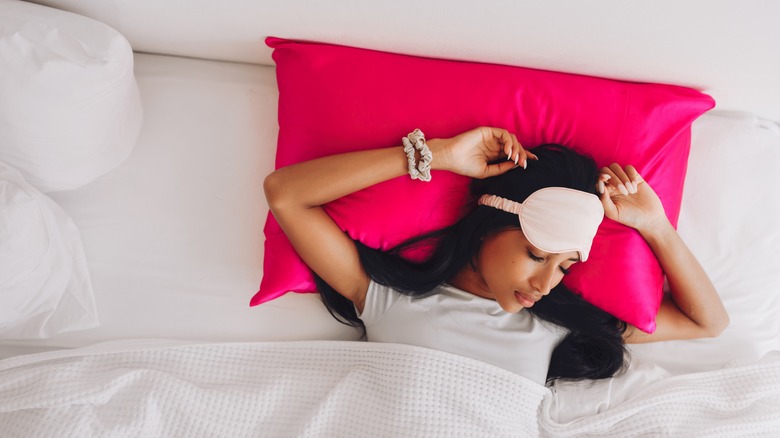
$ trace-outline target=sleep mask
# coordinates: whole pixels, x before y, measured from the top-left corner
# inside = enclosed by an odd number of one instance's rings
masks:
[[[518,215],[521,229],[528,241],[540,250],[550,253],[562,253],[577,250],[581,261],[586,261],[594,238],[604,215],[603,207],[598,197],[582,191],[560,187],[547,187],[534,192],[521,203],[494,195],[482,195],[478,201],[478,205],[485,205]]]

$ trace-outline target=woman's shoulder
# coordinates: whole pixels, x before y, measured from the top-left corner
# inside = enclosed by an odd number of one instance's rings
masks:
[[[396,302],[402,294],[392,287],[378,283],[371,278],[367,289],[363,306],[362,312],[358,311],[357,315],[367,327],[376,323]]]

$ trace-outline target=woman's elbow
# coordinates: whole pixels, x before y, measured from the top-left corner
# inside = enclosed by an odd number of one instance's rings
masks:
[[[721,319],[720,318],[720,323],[716,331],[716,336],[721,334],[730,324],[730,318],[727,312],[724,312],[724,313]]]
[[[706,337],[718,337],[729,326],[730,322],[730,318],[727,312],[724,310],[722,314],[707,326],[706,331]]]
[[[277,209],[283,201],[283,184],[277,170],[265,177],[263,184],[263,187],[266,200],[271,210]]]

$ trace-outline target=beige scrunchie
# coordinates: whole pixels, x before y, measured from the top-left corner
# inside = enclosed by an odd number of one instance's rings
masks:
[[[428,183],[431,179],[430,169],[431,170],[432,153],[425,141],[425,137],[420,129],[416,129],[401,140],[404,146],[404,151],[407,155],[409,176],[413,179],[418,179]],[[415,164],[415,149],[420,151],[421,157],[419,164]]]

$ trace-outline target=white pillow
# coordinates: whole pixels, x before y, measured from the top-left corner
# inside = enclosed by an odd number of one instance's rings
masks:
[[[56,203],[27,183],[18,171],[0,160],[0,304],[0,339],[25,339],[50,337],[60,332],[91,328],[99,325],[92,286],[79,232],[70,218]]]
[[[133,73],[133,54],[130,45],[122,35],[100,22],[71,13],[27,2],[0,0],[0,159],[17,168],[29,183],[45,192],[73,189],[89,182],[119,165],[128,157],[138,136],[142,120],[141,101]]]
[[[678,226],[680,235],[700,261],[719,293],[730,316],[731,325],[717,338],[632,345],[631,349],[637,355],[644,355],[674,374],[720,368],[757,360],[769,352],[780,350],[780,235],[780,126],[745,113],[710,112],[693,123],[691,149]]]

